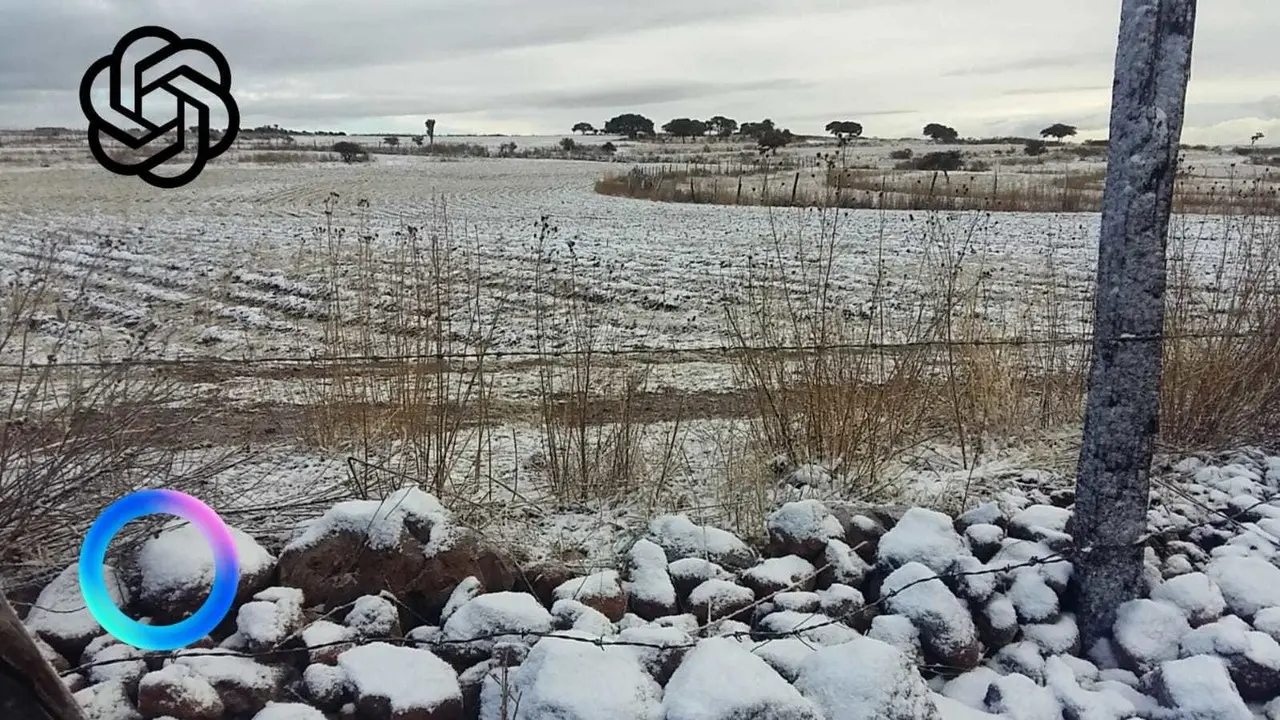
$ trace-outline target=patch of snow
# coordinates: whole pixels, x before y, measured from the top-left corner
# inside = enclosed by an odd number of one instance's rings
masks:
[[[451,702],[461,703],[462,696],[456,672],[448,663],[426,650],[390,645],[381,641],[349,649],[338,656],[338,663],[358,695],[387,698],[393,713],[407,713],[415,711],[429,713]]]

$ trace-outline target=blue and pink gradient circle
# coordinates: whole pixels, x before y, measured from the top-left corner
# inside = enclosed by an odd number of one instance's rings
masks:
[[[239,563],[234,540],[229,528],[213,510],[195,497],[174,490],[152,489],[129,494],[109,505],[90,528],[83,542],[79,560],[79,579],[85,603],[94,618],[104,630],[124,643],[144,650],[165,651],[188,646],[205,636],[221,622],[231,608],[239,583]],[[109,543],[126,524],[143,516],[162,513],[178,516],[192,523],[208,541],[213,553],[215,573],[210,593],[200,608],[191,616],[175,624],[160,626],[145,625],[127,616],[116,606],[108,592],[104,575],[104,563]]]

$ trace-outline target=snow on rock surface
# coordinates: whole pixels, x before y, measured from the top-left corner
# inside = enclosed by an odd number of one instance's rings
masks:
[[[79,582],[78,565],[73,564],[62,571],[41,591],[25,619],[25,625],[34,635],[43,640],[69,660],[76,661],[90,641],[105,633],[85,605]],[[131,595],[112,566],[106,565],[103,571],[109,597],[119,607],[125,606]]]
[[[676,589],[668,569],[669,565],[666,553],[657,543],[641,538],[631,548],[628,554],[629,577],[625,585],[629,609],[647,621],[666,615],[674,614],[677,608],[677,596]]]
[[[343,622],[360,638],[392,638],[401,636],[399,611],[395,603],[390,599],[381,595],[365,595],[356,599]]]
[[[119,681],[113,681],[90,686],[75,693],[73,697],[84,713],[86,720],[143,720],[143,716],[132,705],[125,685]]]
[[[701,641],[687,655],[666,686],[663,701],[664,720],[733,720],[737,718],[767,717],[773,720],[822,720],[814,706],[764,660],[749,651],[739,642],[723,638],[709,638]]]
[[[1168,603],[1180,609],[1193,627],[1214,621],[1223,615],[1226,608],[1225,600],[1220,589],[1206,574],[1199,572],[1191,572],[1173,577],[1161,583],[1152,590],[1150,599]]]
[[[771,639],[756,641],[745,638],[741,641],[747,649],[770,665],[776,672],[789,682],[794,683],[804,662],[817,648],[814,644],[800,638],[793,637],[789,638]]]
[[[952,519],[943,513],[922,508],[910,508],[902,517],[895,526],[880,538],[877,553],[877,562],[890,568],[897,568],[911,562],[921,563],[938,574],[945,572],[955,558],[968,552],[963,540],[955,531]]]
[[[325,715],[315,708],[299,703],[270,703],[262,710],[253,716],[252,720],[325,720]]]
[[[753,590],[759,599],[771,594],[790,589],[810,590],[814,587],[816,579],[816,568],[808,561],[796,555],[788,555],[783,557],[769,558],[740,574],[742,583]]]
[[[576,600],[602,613],[613,622],[619,621],[626,612],[627,597],[623,589],[619,574],[616,570],[608,569],[586,576],[571,579],[556,587],[552,594],[554,600]]]
[[[1215,558],[1208,567],[1207,574],[1219,587],[1229,611],[1247,621],[1251,620],[1260,611],[1267,608],[1280,607],[1280,568],[1264,560],[1252,557],[1241,557],[1228,556]]]
[[[204,677],[194,672],[190,667],[180,664],[170,664],[141,678],[138,689],[138,709],[145,717],[152,718],[167,715],[195,720],[214,720],[224,715],[224,705],[216,690]]]
[[[1179,643],[1192,629],[1180,610],[1173,605],[1148,599],[1137,599],[1122,604],[1117,610],[1113,627],[1114,647],[1123,666],[1136,672],[1144,672],[1154,669],[1159,663],[1177,659]]]
[[[1177,711],[1175,717],[1179,720],[1253,720],[1254,716],[1237,693],[1225,665],[1220,659],[1205,654],[1192,657],[1164,662],[1158,667],[1149,681],[1153,696],[1157,698],[1162,706]]]
[[[975,667],[981,659],[977,630],[970,612],[960,600],[955,597],[935,572],[921,563],[909,562],[891,573],[884,581],[881,590],[888,612],[908,617],[920,632],[921,642],[927,657],[938,663],[963,670]]]
[[[818,649],[804,661],[794,686],[818,708],[825,720],[942,720],[928,687],[915,666],[900,652],[886,643],[860,636],[842,644]]]
[[[647,674],[634,654],[615,646],[598,647],[589,636],[570,632],[541,639],[532,649],[524,662],[507,677],[508,706],[516,709],[506,718],[502,718],[503,689],[496,672],[487,676],[481,691],[480,719],[485,720],[542,720],[549,718],[574,720],[663,720],[662,688]]]
[[[553,629],[553,616],[533,595],[508,591],[483,594],[459,607],[451,616],[442,628],[442,639],[455,644],[450,651],[456,650],[478,657],[487,656],[498,639],[519,641],[523,636],[548,633]],[[471,638],[486,638],[468,642]],[[442,651],[449,646],[441,646]]]
[[[1216,655],[1226,663],[1230,675],[1242,697],[1247,701],[1266,701],[1280,694],[1280,643],[1265,633],[1254,630],[1248,625],[1234,616],[1227,616],[1220,621],[1202,626],[1183,636],[1178,652],[1182,658],[1198,655]]]
[[[435,712],[444,718],[461,711],[462,697],[457,674],[450,665],[427,650],[395,646],[379,642],[348,649],[338,657],[338,665],[345,673],[355,692],[357,708],[367,717],[386,717],[392,714],[423,713],[426,717]]]
[[[397,547],[408,524],[415,524],[432,529],[431,540],[437,540],[436,527],[447,528],[450,524],[451,515],[436,498],[416,487],[408,487],[394,492],[384,500],[353,500],[337,503],[317,519],[308,524],[301,533],[286,546],[286,551],[305,548],[328,536],[344,532],[354,533],[365,537],[370,549],[375,550],[391,549]]]
[[[725,568],[743,570],[754,565],[758,556],[754,550],[738,537],[727,531],[709,526],[698,526],[684,515],[667,515],[656,518],[650,523],[647,538],[662,547],[670,559],[702,558]]]
[[[212,586],[214,575],[214,558],[209,542],[197,527],[182,519],[167,524],[159,534],[145,541],[132,559],[139,575],[139,601],[160,623],[175,622],[199,608]],[[234,540],[240,575],[239,592],[241,598],[265,588],[277,559],[245,532],[233,527],[229,529]]]
[[[281,667],[261,664],[251,658],[222,654],[217,650],[191,648],[182,651],[172,662],[185,665],[197,674],[203,676],[218,692],[228,714],[246,714],[258,711],[269,701],[282,699],[284,671]]]
[[[819,500],[810,499],[785,503],[766,517],[766,527],[772,544],[779,555],[795,555],[806,558],[812,558],[823,551],[828,540],[844,537],[844,529],[833,513]]]
[[[237,631],[251,651],[263,651],[282,643],[301,627],[304,621],[302,607],[303,599],[301,591],[290,588],[271,588],[255,595],[255,599],[241,606],[237,614]]]

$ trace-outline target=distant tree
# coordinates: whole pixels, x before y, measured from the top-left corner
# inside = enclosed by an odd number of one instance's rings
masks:
[[[596,129],[590,123],[584,122],[579,122],[572,126],[571,131],[576,133],[589,134],[596,134]]]
[[[1060,123],[1056,123],[1040,131],[1040,136],[1044,138],[1052,137],[1058,140],[1071,136],[1077,135],[1077,127]]]
[[[662,130],[667,133],[674,136],[679,137],[683,140],[687,138],[705,135],[708,129],[707,125],[704,121],[687,118],[678,118],[672,120],[663,126]]]
[[[421,147],[424,140],[424,136],[420,135],[415,135],[411,137],[413,142],[416,146]]]
[[[399,137],[392,135],[384,137],[384,143],[390,147],[394,148],[399,145]]]
[[[499,157],[513,157],[517,149],[517,144],[513,141],[501,143],[499,149]]]
[[[610,154],[616,153],[617,149],[613,142],[607,141],[602,145],[600,147],[600,151]]]
[[[724,116],[716,115],[706,122],[709,131],[715,135],[721,137],[728,137],[734,133],[738,128],[738,123],[734,120]]]
[[[863,131],[862,125],[853,121],[832,121],[825,126],[825,131],[837,137],[838,139],[843,140],[860,137]]]
[[[758,148],[762,155],[769,152],[776,152],[776,150],[789,144],[794,140],[794,136],[789,129],[778,130],[771,128],[760,133],[756,138]]]
[[[1024,153],[1029,156],[1039,156],[1044,154],[1048,151],[1047,144],[1042,140],[1029,140],[1024,147]]]
[[[741,136],[753,138],[757,140],[765,134],[777,130],[774,122],[770,119],[766,119],[760,122],[750,122],[744,123],[739,127],[738,132]]]
[[[427,119],[424,124],[427,132],[428,140],[430,145],[434,145],[434,138],[436,123],[436,119]]]
[[[1260,140],[1261,140],[1265,137],[1264,133],[1260,132],[1256,132],[1251,138],[1251,146],[1256,144]]]
[[[559,143],[560,148],[567,153],[570,153],[576,149],[576,142],[571,138],[563,138]]]
[[[333,152],[337,152],[344,163],[350,163],[368,160],[368,152],[360,145],[351,141],[341,141],[334,144],[332,147]]]
[[[653,121],[641,115],[633,113],[627,113],[616,116],[608,121],[604,127],[604,132],[617,135],[624,135],[633,141],[642,135],[651,136],[655,134]]]
[[[923,128],[923,135],[927,136],[935,141],[947,143],[954,142],[959,136],[957,131],[953,128],[937,123],[930,123]]]

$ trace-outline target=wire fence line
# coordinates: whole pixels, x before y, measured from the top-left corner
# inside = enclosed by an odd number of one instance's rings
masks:
[[[506,350],[448,351],[402,354],[290,355],[235,358],[204,357],[186,358],[139,358],[135,359],[38,363],[0,362],[0,369],[20,370],[45,369],[110,369],[122,367],[166,368],[229,366],[359,364],[424,361],[540,360],[579,357],[647,357],[705,355],[736,356],[757,353],[798,353],[900,351],[936,348],[1068,346],[1090,345],[1099,340],[1091,334],[1045,338],[1020,337],[956,340],[937,339],[913,341],[775,345],[711,345],[662,348],[648,347],[624,348],[582,348],[559,350]],[[1262,337],[1262,333],[1217,333],[1205,332],[1150,335],[1122,335],[1099,342],[1120,343],[1226,339],[1246,339]]]

